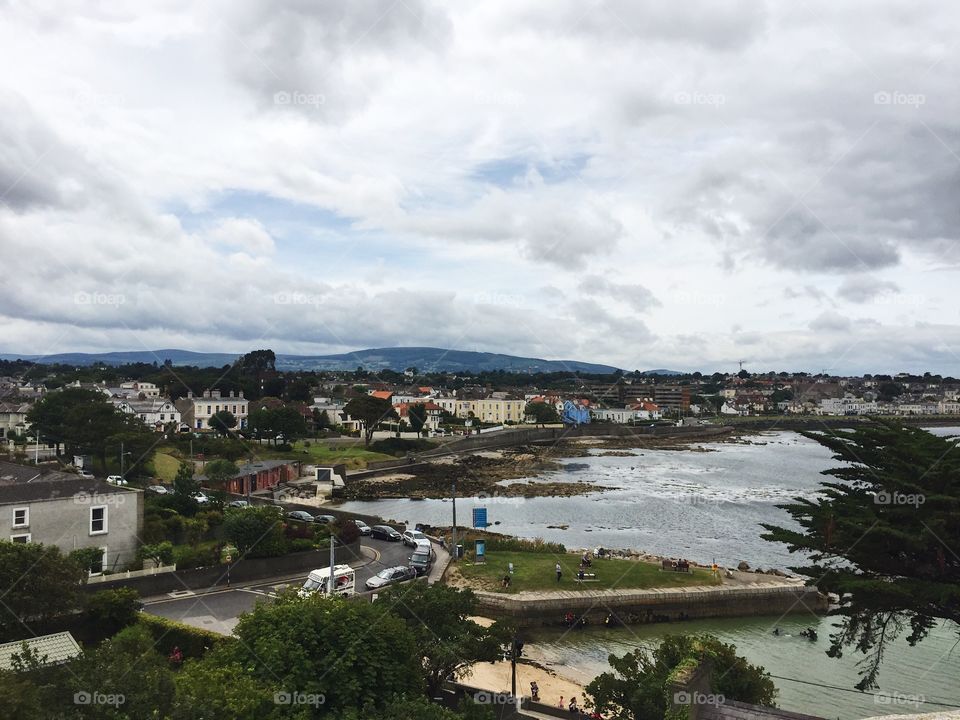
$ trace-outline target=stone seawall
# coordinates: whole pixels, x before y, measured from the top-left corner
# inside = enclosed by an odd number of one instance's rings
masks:
[[[480,591],[476,593],[480,602],[480,613],[487,616],[509,619],[521,627],[530,627],[560,624],[568,611],[586,618],[588,624],[601,624],[611,612],[621,623],[632,624],[702,618],[754,616],[794,613],[825,613],[828,606],[828,598],[813,587],[807,587],[795,581],[785,581],[779,584],[766,583],[759,586],[720,587],[704,586],[665,589],[535,592],[523,592],[512,595]]]

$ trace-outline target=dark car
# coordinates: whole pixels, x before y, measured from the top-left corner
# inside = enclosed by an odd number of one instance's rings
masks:
[[[374,576],[367,580],[365,584],[367,589],[372,590],[382,588],[392,584],[403,582],[417,578],[417,573],[414,568],[406,566],[397,566],[382,570]]]
[[[307,512],[299,510],[295,510],[287,513],[286,517],[290,520],[298,521],[303,522],[314,522],[314,517]]]
[[[383,525],[376,525],[371,528],[371,537],[392,541],[397,541],[401,540],[401,534],[395,529],[389,526]]]
[[[320,524],[328,524],[336,522],[336,517],[331,515],[325,514],[319,514],[313,517],[313,521]]]

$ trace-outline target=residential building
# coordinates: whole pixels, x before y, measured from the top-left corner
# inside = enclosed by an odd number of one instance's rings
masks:
[[[178,428],[181,421],[181,413],[172,401],[160,398],[142,399],[114,398],[114,405],[123,412],[137,416],[149,427],[159,431],[163,430],[168,425],[174,422]]]
[[[26,421],[26,417],[32,406],[30,403],[16,402],[0,402],[0,437],[6,436],[12,434],[19,437],[23,435],[28,426]]]
[[[421,404],[424,406],[426,413],[426,421],[423,429],[434,431],[438,429],[440,425],[444,411],[442,407],[435,402],[421,400],[411,403],[404,403],[399,405],[395,405],[394,408],[401,420],[408,420],[410,408],[414,405]]]
[[[103,553],[101,562],[93,573],[137,567],[138,538],[142,535],[143,510],[143,496],[140,490],[112,485],[103,481],[39,467],[0,461],[0,522],[4,538],[14,542],[31,542],[57,546],[65,553],[82,548],[100,548]]]
[[[637,411],[629,408],[624,409],[614,408],[591,408],[590,412],[592,419],[603,422],[609,422],[621,424],[627,424],[637,420]]]
[[[124,382],[119,386],[121,396],[132,397],[136,398],[142,396],[146,398],[158,398],[160,394],[159,388],[153,383],[138,381]]]
[[[206,390],[201,397],[195,397],[191,391],[186,398],[180,398],[174,405],[181,415],[181,421],[191,429],[202,430],[210,429],[209,420],[214,414],[223,411],[228,411],[237,419],[237,429],[243,429],[247,427],[249,412],[249,401],[244,398],[244,394],[242,390],[237,394],[231,390],[228,396],[223,396],[220,390]]]
[[[653,389],[653,400],[661,409],[665,409],[675,412],[684,412],[689,409],[690,401],[690,390],[689,386],[681,385],[655,385]]]

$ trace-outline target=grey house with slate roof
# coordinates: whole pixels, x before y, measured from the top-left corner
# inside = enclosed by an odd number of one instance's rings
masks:
[[[114,571],[137,567],[136,555],[142,530],[143,514],[143,491],[125,487],[117,487],[98,479],[83,478],[73,474],[32,466],[0,461],[0,538],[10,541],[39,543],[58,546],[65,554],[75,549],[96,547],[103,550],[102,570]]]

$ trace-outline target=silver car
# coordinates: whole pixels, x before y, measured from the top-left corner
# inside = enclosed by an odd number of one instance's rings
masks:
[[[380,589],[389,585],[402,582],[413,579],[417,577],[417,573],[414,568],[406,566],[397,566],[382,570],[374,576],[367,580],[365,584],[368,590]]]

